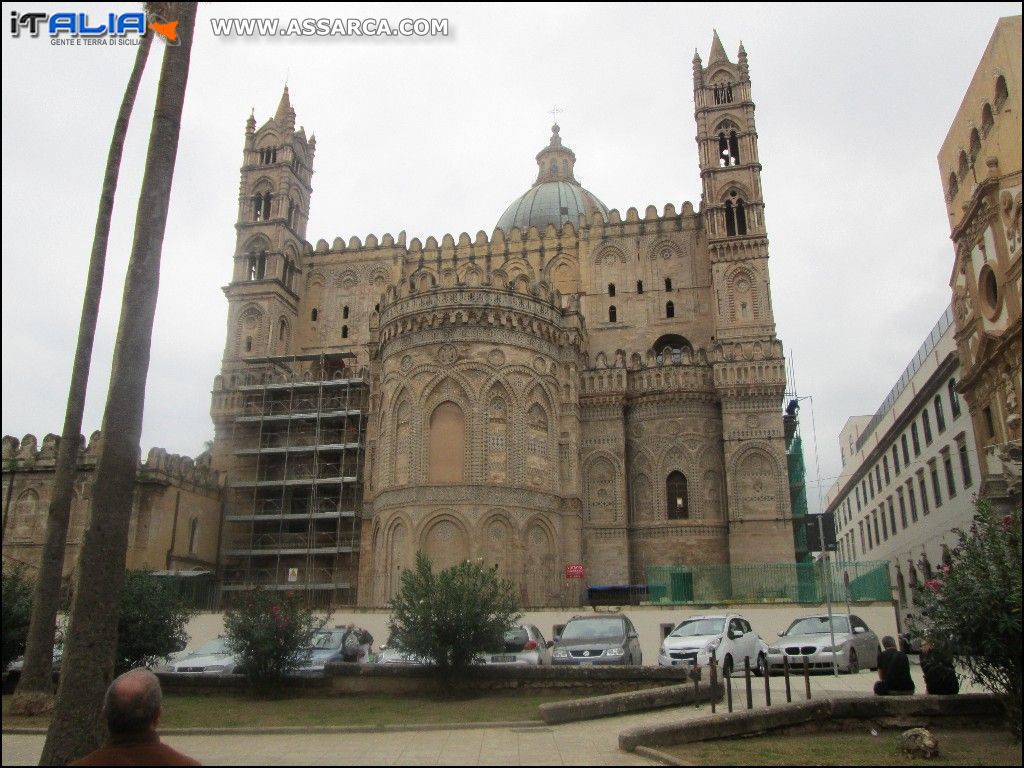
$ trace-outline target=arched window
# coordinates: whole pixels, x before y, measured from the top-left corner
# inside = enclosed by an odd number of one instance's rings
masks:
[[[726,201],[725,206],[726,232],[727,236],[736,236],[736,225],[735,214],[732,202],[730,201]]]
[[[681,359],[682,350],[689,350],[692,354],[692,345],[683,337],[677,334],[666,334],[658,338],[652,346],[652,350],[655,352],[659,364],[666,362],[680,363]]]
[[[725,204],[726,232],[727,236],[747,235],[747,223],[744,203],[735,190],[730,193],[729,198]]]
[[[318,309],[314,307],[311,311],[311,321],[316,322],[318,319]]]
[[[466,442],[464,413],[455,402],[447,401],[437,406],[431,415],[429,425],[428,462],[428,483],[455,483],[462,482],[464,477],[465,446]]]
[[[608,296],[611,297],[615,297],[616,293],[615,285],[613,283],[609,283],[611,284],[608,284]]]
[[[972,166],[974,166],[981,152],[981,141],[980,134],[977,128],[973,128],[970,135],[970,162]]]
[[[958,163],[958,172],[961,180],[965,179],[970,169],[970,163],[966,151],[961,150]]]
[[[956,380],[952,377],[948,383],[947,387],[951,405],[951,410],[953,418],[958,418],[961,413],[961,407],[960,402],[956,388]]]
[[[343,306],[343,311],[342,315],[343,319],[348,319],[349,317],[349,308],[347,305]]]
[[[955,172],[951,172],[948,181],[948,194],[949,200],[951,203],[958,193],[959,189],[958,180]]]
[[[341,336],[344,340],[348,338],[348,328],[347,324],[342,326]]]
[[[747,224],[744,202],[740,199],[737,203],[736,212],[736,227],[738,235],[747,235]]]
[[[672,290],[672,282],[671,278],[665,278],[665,291],[667,292],[671,292]]]
[[[609,307],[609,322],[617,322],[617,308],[613,305]]]
[[[936,395],[933,401],[933,403],[936,419],[936,424],[939,434],[942,434],[945,430],[946,426],[945,419],[941,397],[941,395]]]
[[[250,336],[246,337],[245,348],[246,352],[251,352],[252,350],[252,338],[253,337]]]
[[[1007,84],[1004,76],[1000,75],[996,81],[994,102],[996,111],[1001,110],[1008,97],[1008,93]]]
[[[198,536],[199,530],[199,522],[198,518],[193,518],[190,524],[189,541],[189,545],[188,550],[190,555],[197,555],[199,542]]]
[[[994,125],[994,120],[992,108],[989,103],[985,103],[982,113],[982,124],[981,133],[983,137],[987,137],[989,133]]]
[[[729,141],[730,154],[732,161],[732,165],[740,165],[740,155],[738,145],[738,141],[737,132],[734,130],[730,132]]]
[[[930,445],[933,439],[929,413],[926,409],[922,411],[922,420],[925,442],[926,445]]]
[[[674,304],[671,300],[666,303],[666,318],[674,318]]]
[[[643,294],[644,290],[643,289],[643,281],[641,280],[636,282],[637,295]]]
[[[287,324],[285,319],[281,318],[279,322],[279,332],[278,337],[279,341],[285,340],[287,328]]]
[[[679,471],[674,471],[667,476],[666,485],[667,515],[669,519],[689,519],[687,484],[685,475]]]

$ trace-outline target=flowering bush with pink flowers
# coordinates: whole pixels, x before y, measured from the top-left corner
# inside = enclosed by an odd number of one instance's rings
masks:
[[[979,502],[970,530],[955,530],[959,543],[950,551],[950,562],[940,567],[933,576],[914,588],[914,602],[919,610],[911,626],[915,634],[927,636],[940,651],[952,655],[973,681],[998,695],[1004,702],[1012,729],[1019,741],[1021,732],[1022,656],[1022,560],[1021,509],[1002,515],[994,513],[985,501]]]
[[[227,649],[238,657],[242,670],[247,677],[253,690],[259,693],[272,692],[283,677],[295,671],[305,663],[314,635],[326,625],[330,617],[319,618],[306,608],[301,599],[286,593],[255,589],[240,595],[238,601],[225,614],[225,636]]]

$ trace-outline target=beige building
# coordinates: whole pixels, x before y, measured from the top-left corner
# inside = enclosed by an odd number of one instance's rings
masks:
[[[160,571],[217,573],[221,515],[221,484],[217,473],[210,469],[208,455],[198,460],[169,454],[161,449],[152,449],[138,470],[128,537],[127,568]],[[3,436],[3,566],[22,564],[34,571],[39,565],[52,490],[59,435],[47,434],[40,445],[33,434],[20,439]],[[77,565],[83,535],[88,523],[93,478],[101,439],[99,432],[94,432],[87,445],[83,436],[78,462],[64,564],[64,581],[68,584]]]
[[[841,561],[887,561],[901,619],[914,612],[910,585],[931,577],[931,567],[940,565],[957,541],[953,528],[968,528],[975,511],[974,502],[980,483],[979,455],[969,414],[958,393],[960,370],[952,308],[947,308],[873,416],[851,416],[840,435],[844,465],[840,476],[825,497],[824,508],[835,516],[838,557]]]
[[[746,51],[731,62],[716,33],[707,64],[693,57],[696,140],[703,186],[702,203],[612,211],[575,179],[576,158],[556,127],[538,155],[535,183],[498,218],[492,232],[407,240],[406,233],[306,242],[316,140],[297,127],[287,88],[273,118],[258,126],[252,116],[246,126],[232,281],[224,288],[230,308],[222,369],[213,386],[212,411],[216,432],[212,464],[228,478],[223,556],[226,590],[254,585],[318,592],[326,602],[384,605],[403,572],[422,549],[440,566],[481,557],[515,583],[526,606],[574,605],[581,586],[644,583],[647,565],[794,562],[794,549],[781,410],[785,379],[782,345],[775,335],[754,106]],[[563,578],[568,563],[586,566],[583,583]]]
[[[975,432],[984,451],[982,491],[985,496],[1020,504],[1021,418],[1021,262],[1022,193],[1021,176],[1021,78],[1022,18],[1018,16],[1000,18],[938,155],[956,257],[950,279],[956,320],[956,337],[962,368],[960,388],[969,407]]]

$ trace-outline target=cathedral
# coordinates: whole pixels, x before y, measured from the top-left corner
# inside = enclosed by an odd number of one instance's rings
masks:
[[[663,565],[793,563],[794,546],[782,409],[786,378],[782,344],[775,336],[757,136],[747,55],[742,46],[732,61],[715,33],[707,63],[693,58],[693,91],[702,194],[699,206],[613,210],[575,180],[576,157],[556,124],[537,156],[536,182],[497,217],[492,232],[406,240],[406,235],[306,241],[316,140],[297,127],[287,87],[274,116],[258,127],[253,116],[246,125],[232,279],[224,289],[230,309],[222,369],[214,381],[211,410],[216,430],[211,466],[226,478],[220,566],[226,593],[258,585],[319,595],[325,605],[383,606],[420,549],[440,568],[478,557],[512,582],[525,607],[577,606],[586,586],[645,584],[647,567]]]

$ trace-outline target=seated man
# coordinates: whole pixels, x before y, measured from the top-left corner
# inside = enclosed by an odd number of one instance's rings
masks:
[[[897,649],[895,639],[891,636],[884,636],[882,642],[883,649],[878,658],[878,671],[879,681],[874,684],[874,694],[879,695],[910,695],[914,693],[915,686],[910,674],[910,666],[907,654]]]
[[[162,694],[158,678],[146,668],[136,668],[116,678],[107,689],[104,700],[104,713],[109,733],[109,740],[105,745],[70,765],[128,765],[132,766],[179,765],[200,765],[202,764],[162,743],[156,731],[161,713]]]
[[[921,645],[920,662],[926,685],[926,692],[931,695],[956,695],[959,691],[959,680],[956,673],[951,656],[935,646],[931,640],[926,638]]]

